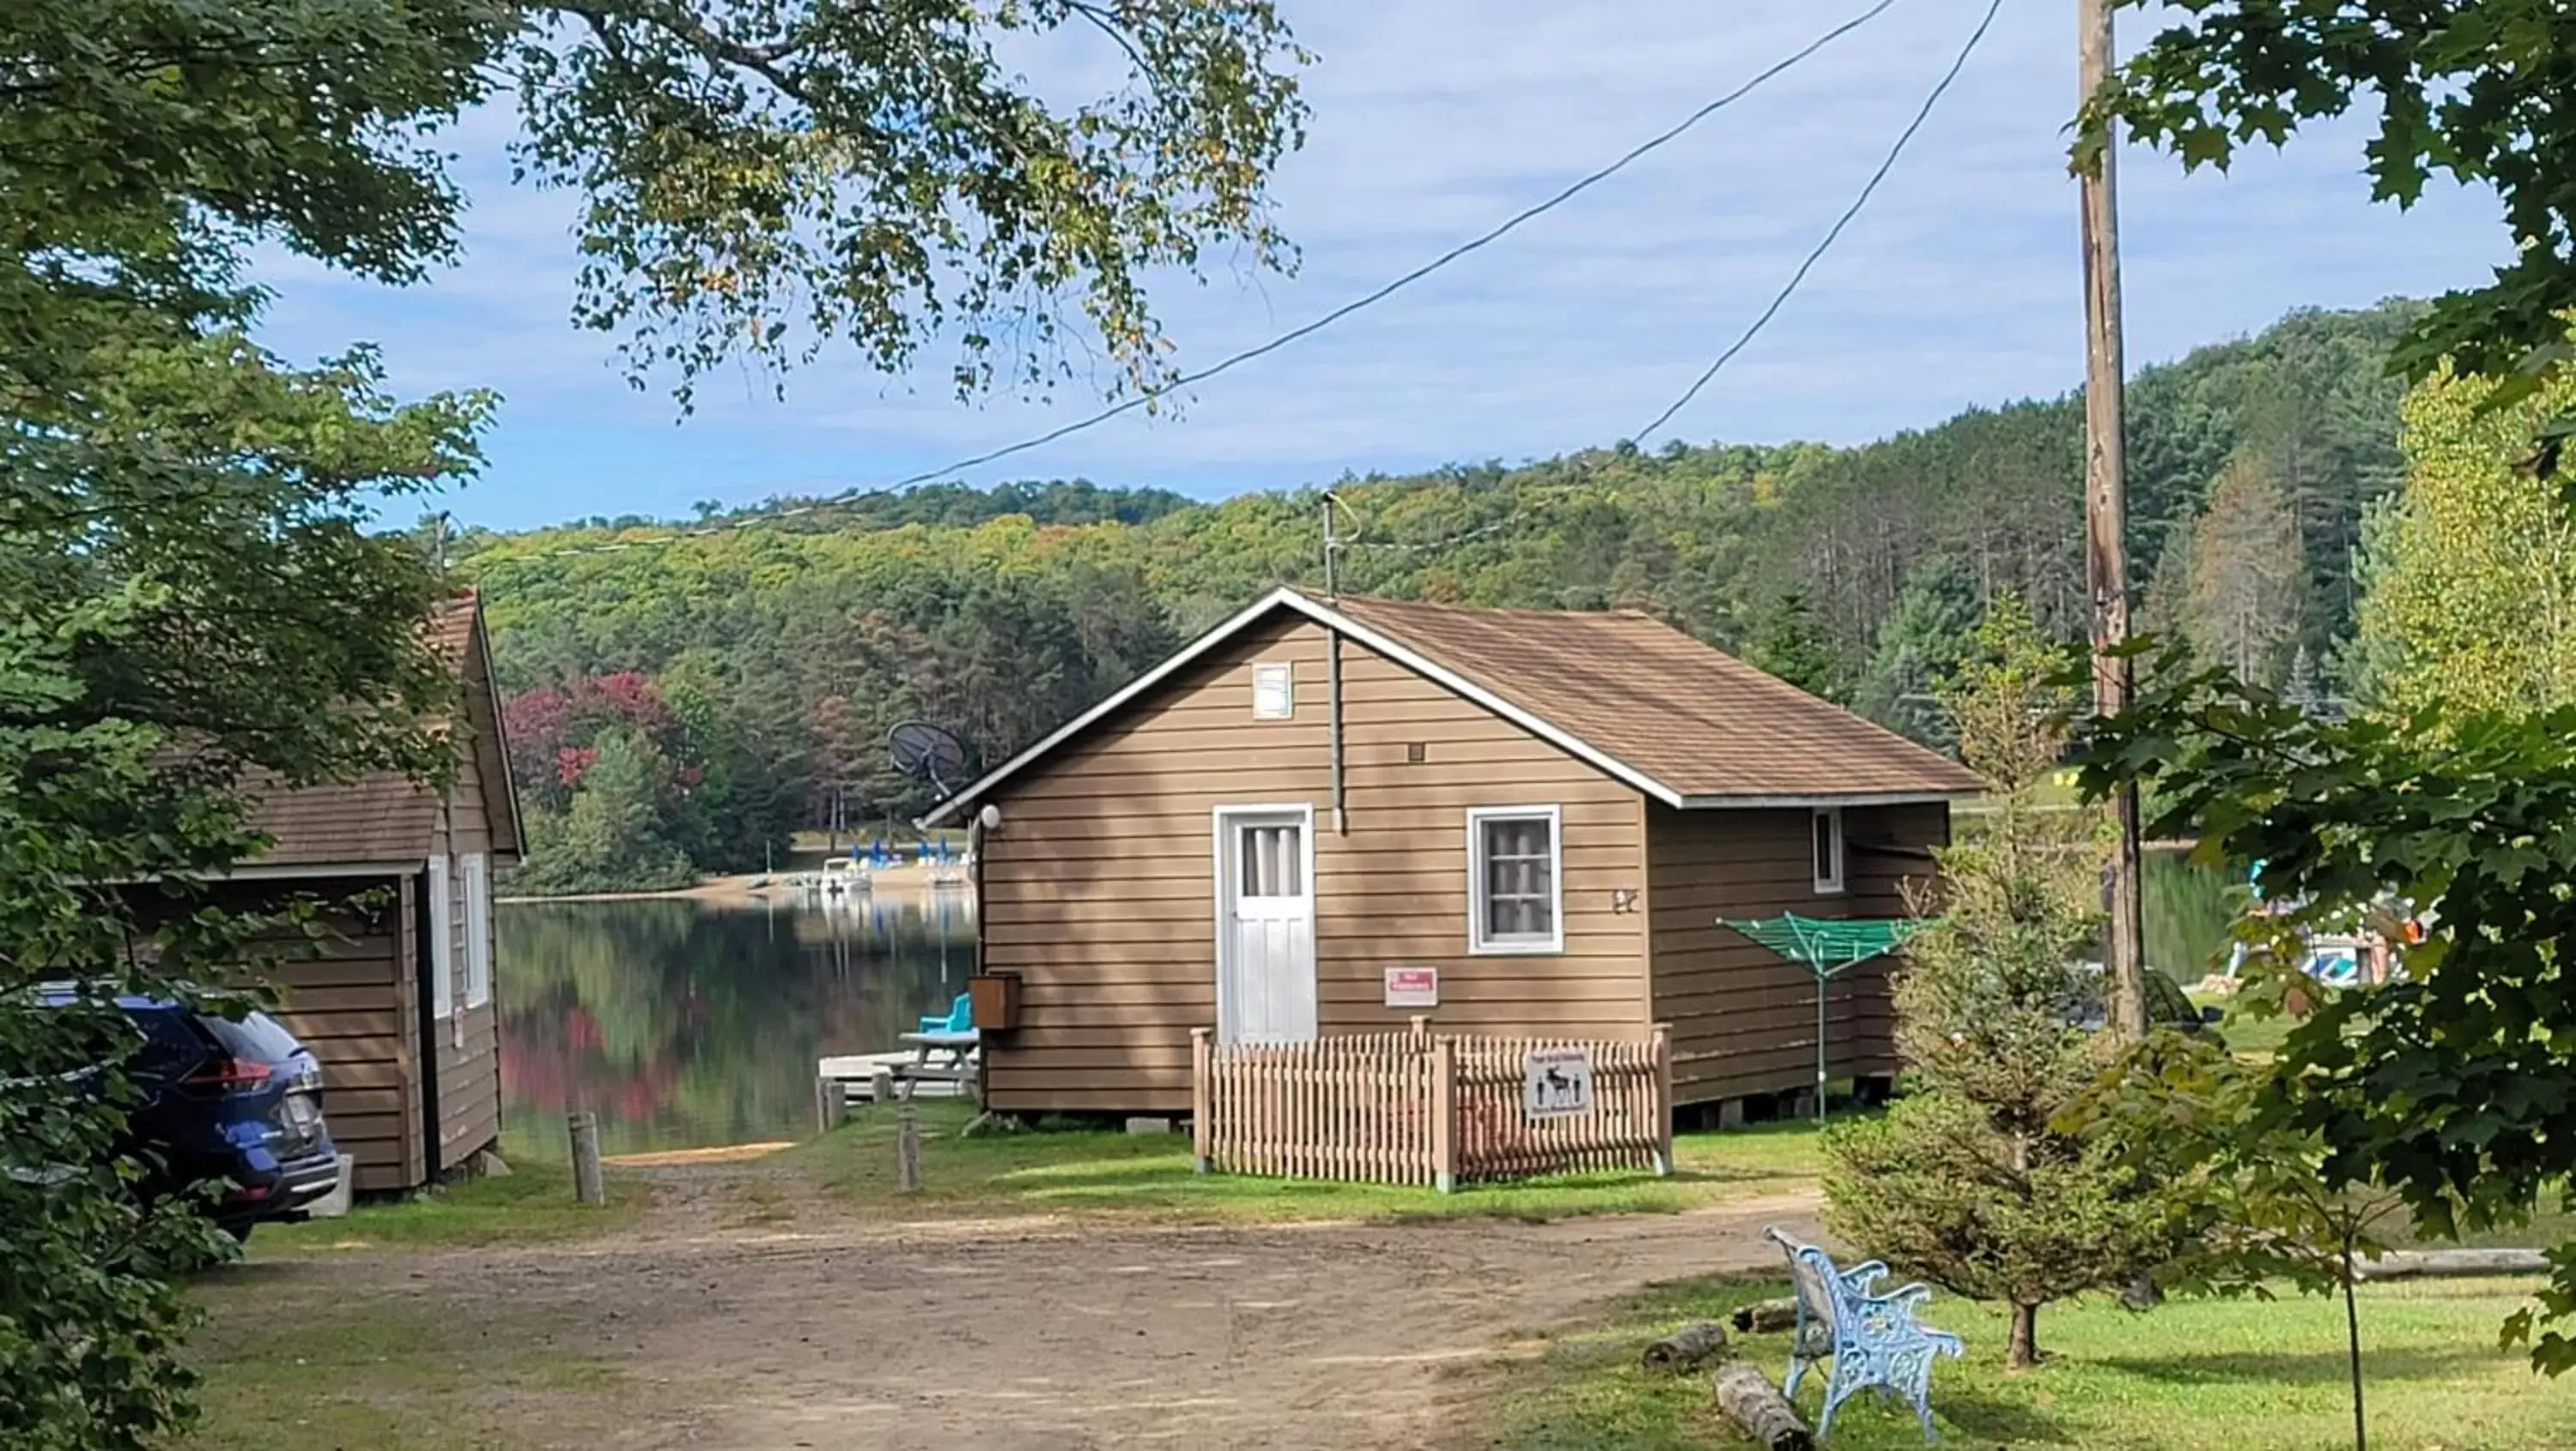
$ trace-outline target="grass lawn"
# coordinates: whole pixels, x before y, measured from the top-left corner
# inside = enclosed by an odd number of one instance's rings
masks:
[[[575,1198],[567,1164],[520,1161],[511,1174],[426,1191],[397,1200],[360,1204],[346,1217],[261,1226],[250,1241],[253,1257],[378,1248],[443,1248],[564,1242],[631,1226],[643,1209],[647,1190],[634,1178],[609,1171],[607,1206],[581,1206]]]
[[[871,1214],[952,1218],[960,1214],[1094,1213],[1171,1220],[1248,1221],[1380,1219],[1471,1215],[1541,1217],[1617,1212],[1662,1212],[1812,1189],[1822,1163],[1814,1128],[1806,1124],[1765,1125],[1723,1133],[1680,1136],[1676,1143],[1677,1174],[1662,1180],[1643,1172],[1570,1174],[1440,1195],[1430,1190],[1194,1173],[1188,1137],[1040,1131],[961,1139],[955,1133],[973,1113],[965,1104],[937,1102],[918,1104],[922,1127],[922,1190],[909,1196],[896,1190],[893,1111],[857,1107],[843,1128],[778,1155],[777,1162],[809,1175],[842,1201]]]
[[[2034,1372],[2008,1374],[2000,1364],[2008,1327],[2001,1312],[1937,1295],[1924,1318],[1967,1339],[1968,1357],[1937,1363],[1932,1401],[1948,1444],[1981,1448],[2081,1447],[2091,1451],[2317,1451],[2351,1444],[2341,1303],[2313,1298],[2258,1302],[2176,1301],[2140,1317],[2103,1300],[2042,1310],[2039,1340],[2050,1358]],[[2521,1353],[2496,1350],[2497,1325],[2522,1302],[2520,1285],[2491,1281],[2432,1281],[2365,1288],[2360,1302],[2372,1444],[2416,1451],[2539,1451],[2576,1445],[2576,1377],[2554,1383],[2533,1375]],[[1637,1352],[1653,1337],[1690,1319],[1720,1319],[1737,1304],[1787,1293],[1784,1285],[1715,1282],[1650,1291],[1602,1326],[1560,1337],[1538,1361],[1510,1367],[1491,1444],[1503,1451],[1650,1451],[1742,1444],[1709,1406],[1706,1377],[1652,1378],[1637,1369]],[[1911,1409],[1881,1407],[1865,1394],[1837,1414],[1834,1451],[1922,1447]],[[1746,1337],[1747,1351],[1775,1378],[1786,1370],[1785,1336]],[[1821,1376],[1812,1376],[1799,1401],[1811,1421],[1821,1404]]]
[[[189,1343],[188,1358],[202,1374],[200,1423],[170,1451],[272,1451],[284,1447],[356,1451],[487,1451],[511,1443],[508,1413],[514,1401],[542,1399],[559,1416],[589,1422],[603,1445],[617,1426],[619,1373],[595,1358],[527,1348],[547,1330],[509,1322],[506,1306],[468,1316],[441,1315],[371,1295],[352,1305],[301,1286],[271,1282],[272,1268],[255,1264],[209,1275],[194,1290],[209,1319]]]

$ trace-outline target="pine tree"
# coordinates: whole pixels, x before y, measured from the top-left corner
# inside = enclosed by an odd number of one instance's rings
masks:
[[[2272,472],[2250,456],[2238,456],[2215,481],[2207,509],[2192,528],[2181,626],[2203,659],[2255,684],[2270,685],[2278,680],[2290,647],[2301,638],[2307,589],[2296,518]]]
[[[2081,960],[2098,940],[2099,870],[2105,859],[2096,816],[2050,809],[2040,790],[2064,749],[2072,701],[2054,681],[2058,661],[2015,599],[1998,599],[1978,637],[1981,652],[1943,693],[1968,762],[1996,784],[1991,810],[1939,856],[1942,923],[1912,939],[1896,992],[1899,1050],[1917,1088],[1880,1119],[1839,1126],[1827,1136],[1826,1223],[1841,1239],[1899,1269],[1974,1299],[2005,1302],[2012,1311],[2009,1363],[2035,1363],[2039,1307],[2089,1289],[2125,1284],[2163,1257],[2165,1215],[2147,1174],[2062,1122],[2109,1061],[2110,1038],[2074,1025],[2102,998],[2102,972]]]
[[[1823,699],[1841,704],[1845,699],[1840,666],[1817,626],[1812,608],[1804,592],[1793,588],[1779,596],[1747,653],[1748,662],[1786,682]]]

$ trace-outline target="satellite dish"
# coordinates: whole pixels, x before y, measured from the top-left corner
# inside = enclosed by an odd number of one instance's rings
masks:
[[[893,766],[898,773],[927,780],[943,798],[954,789],[950,783],[962,780],[968,762],[964,746],[953,733],[924,721],[906,721],[893,726],[886,739]]]

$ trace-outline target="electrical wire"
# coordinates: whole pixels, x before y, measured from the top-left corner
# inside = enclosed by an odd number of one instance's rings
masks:
[[[901,488],[928,482],[1048,444],[1106,422],[1181,389],[1212,378],[1318,332],[1494,242],[1528,222],[1552,210],[1691,130],[1698,124],[1890,9],[1898,0],[1879,0],[1870,8],[1840,24],[1616,159],[1492,228],[1379,287],[1285,333],[1153,389],[1042,434],[898,481],[891,487]]]
[[[764,511],[722,524],[672,531],[650,537],[566,546],[511,556],[518,560],[646,547],[714,534],[881,498],[1041,447],[1097,426],[1315,334],[1483,248],[1613,176],[1892,8],[1899,0],[1879,0],[1608,163],[1474,237],[1386,283],[1295,328],[1165,384],[1032,437],[873,488],[855,489],[786,509]]]
[[[1761,333],[1803,284],[1808,275],[1865,207],[1987,35],[2004,1],[1991,0],[1986,12],[1951,65],[1863,188],[1818,244],[1810,251],[1787,283],[1745,332],[1699,375],[1689,388],[1633,437],[1641,444],[1692,401],[1716,375]]]

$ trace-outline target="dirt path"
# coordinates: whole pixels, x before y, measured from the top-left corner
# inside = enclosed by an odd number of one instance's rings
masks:
[[[658,1171],[655,1209],[635,1232],[565,1248],[299,1261],[271,1266],[277,1285],[331,1297],[398,1293],[444,1316],[504,1307],[501,1324],[544,1325],[548,1350],[600,1358],[622,1372],[614,1425],[554,1412],[545,1396],[503,1408],[527,1444],[677,1448],[969,1448],[1004,1451],[1159,1444],[1193,1447],[1412,1447],[1458,1436],[1456,1369],[1657,1280],[1777,1264],[1759,1229],[1772,1221],[1812,1230],[1812,1198],[1787,1198],[1683,1215],[1583,1219],[1537,1224],[1472,1219],[1405,1225],[1182,1229],[1020,1221],[897,1227],[865,1224],[752,1165],[713,1165]]]

